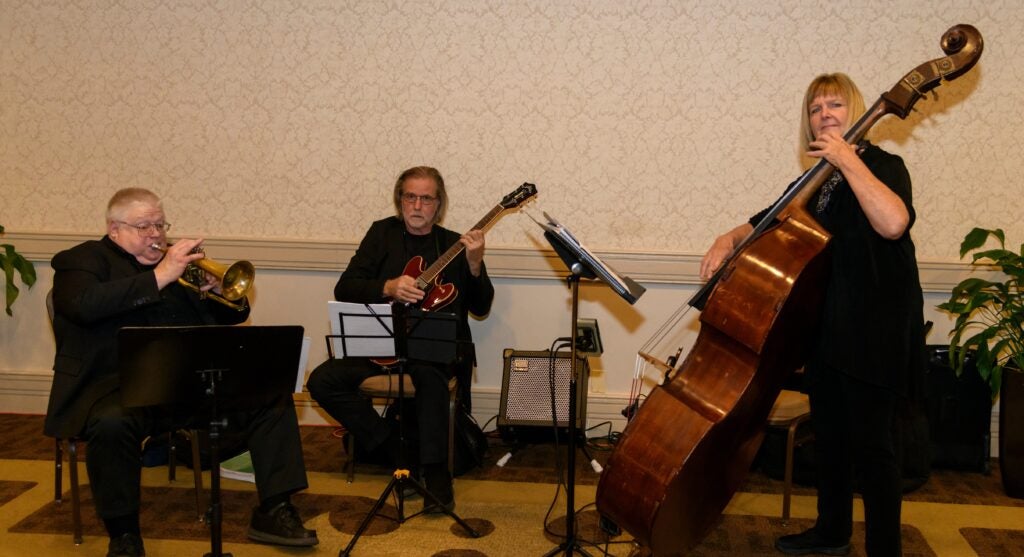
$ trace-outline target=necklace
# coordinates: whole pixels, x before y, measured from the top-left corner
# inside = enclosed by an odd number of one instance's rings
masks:
[[[843,176],[839,170],[834,170],[825,183],[821,188],[815,211],[820,214],[823,213],[829,203],[830,197],[837,185],[843,181]]]

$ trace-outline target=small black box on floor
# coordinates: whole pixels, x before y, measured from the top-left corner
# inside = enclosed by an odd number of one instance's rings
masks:
[[[990,469],[990,436],[992,405],[990,388],[978,373],[973,360],[973,354],[968,354],[962,374],[958,376],[950,366],[948,345],[928,345],[929,362],[927,380],[927,409],[932,462],[932,467],[988,473]]]
[[[553,354],[549,351],[521,351],[506,349],[503,354],[504,364],[501,396],[497,424],[499,428],[519,426],[545,426],[549,429],[553,427],[552,404],[552,394],[554,394],[554,408],[558,427],[568,427],[569,421],[570,351],[559,351]],[[582,431],[586,422],[586,399],[589,371],[587,359],[577,356],[576,367],[576,427]]]

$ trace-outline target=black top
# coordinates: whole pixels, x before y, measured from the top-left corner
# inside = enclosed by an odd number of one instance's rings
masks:
[[[408,233],[404,224],[399,218],[392,216],[373,223],[335,286],[334,294],[338,301],[357,303],[380,303],[388,301],[383,294],[384,283],[389,279],[400,276],[411,258],[418,255],[423,257],[427,267],[458,241],[461,235],[445,228],[435,225],[428,235],[415,235]],[[470,272],[464,250],[448,264],[440,275],[442,283],[451,283],[457,288],[457,294],[451,303],[437,310],[459,315],[457,338],[468,341],[472,339],[468,321],[468,312],[481,317],[490,311],[494,293],[493,286],[483,265],[479,276],[475,278]]]
[[[830,244],[831,264],[821,316],[821,323],[806,370],[809,382],[825,366],[872,384],[906,395],[919,395],[926,363],[923,318],[923,297],[910,229],[917,218],[912,203],[911,180],[902,159],[868,143],[860,156],[873,174],[904,201],[910,216],[908,228],[900,238],[891,241],[875,232],[845,179],[838,181],[821,213],[817,211],[822,190],[817,191],[808,204],[808,210],[833,237]],[[749,221],[755,227],[769,210],[765,209]]]
[[[210,299],[200,300],[198,294],[176,282],[158,290],[153,265],[143,265],[109,238],[105,237],[98,241],[88,241],[56,254],[50,263],[55,271],[52,290],[54,310],[53,326],[56,343],[54,374],[44,429],[47,435],[62,437],[77,435],[84,425],[90,409],[98,399],[118,389],[117,360],[117,330],[126,326],[200,325],[233,324],[244,322],[249,314],[248,304],[242,312],[228,308]]]

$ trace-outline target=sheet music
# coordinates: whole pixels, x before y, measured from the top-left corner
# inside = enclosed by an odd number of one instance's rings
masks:
[[[335,357],[351,356],[368,357],[388,357],[396,355],[393,334],[392,308],[390,304],[363,304],[329,301],[327,305],[332,335],[339,335],[335,338],[330,338]]]

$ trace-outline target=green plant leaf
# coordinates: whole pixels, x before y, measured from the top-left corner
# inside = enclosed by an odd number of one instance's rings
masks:
[[[961,374],[969,353],[980,376],[988,383],[994,401],[999,392],[1003,366],[1011,362],[1024,363],[1024,334],[1021,329],[1024,322],[1024,297],[1020,286],[1024,278],[1024,244],[1019,254],[1005,249],[1005,235],[1002,229],[973,228],[966,236],[961,244],[961,258],[972,252],[972,265],[998,267],[1002,272],[1001,280],[988,280],[976,277],[965,278],[951,290],[949,299],[936,307],[956,317],[950,333],[949,359],[957,374]],[[983,249],[989,238],[995,238],[999,243],[999,249]]]
[[[1001,246],[1004,246],[1004,232],[1000,229],[989,230],[980,228],[973,228],[967,235],[961,244],[960,251],[960,257],[963,258],[967,253],[984,245],[990,235],[995,236],[999,241]]]
[[[13,245],[7,244],[0,244],[3,249],[0,253],[0,266],[3,270],[5,279],[5,310],[9,317],[13,315],[11,307],[18,297],[20,292],[14,280],[14,272],[17,271],[23,283],[30,288],[34,285],[37,279],[35,270],[33,265],[21,255],[16,252]]]

